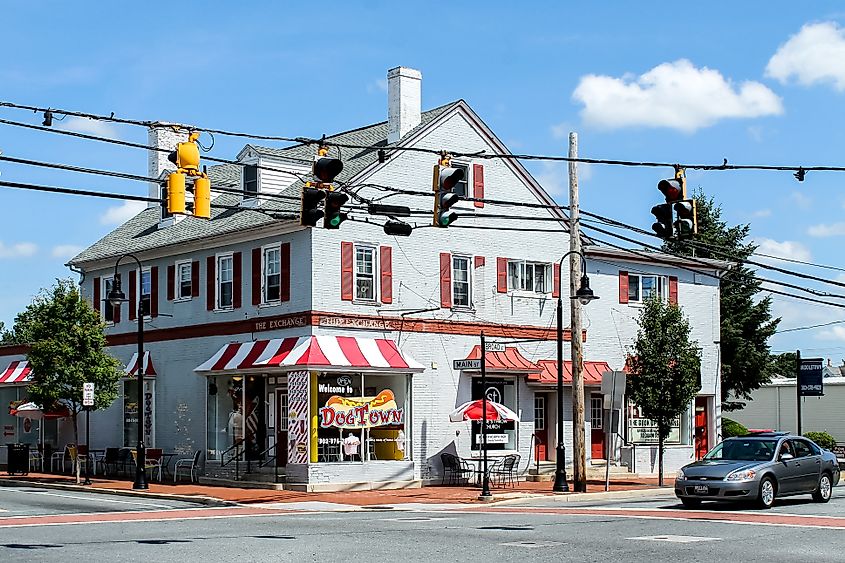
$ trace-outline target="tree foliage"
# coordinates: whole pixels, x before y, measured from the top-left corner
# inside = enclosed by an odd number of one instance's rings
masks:
[[[641,410],[643,415],[656,423],[659,439],[659,476],[661,486],[663,481],[663,456],[665,440],[668,436],[674,419],[686,412],[700,387],[700,350],[696,341],[690,341],[690,326],[680,307],[655,296],[646,300],[638,319],[639,328],[628,362],[631,373],[628,388],[631,399]]]
[[[675,241],[665,243],[664,248],[670,252],[703,258],[725,260],[737,263],[722,275],[720,283],[720,341],[722,408],[727,411],[743,407],[742,399],[750,399],[750,393],[769,381],[771,377],[768,340],[775,333],[780,319],[773,319],[771,313],[771,296],[755,299],[762,283],[755,278],[754,271],[744,265],[743,261],[756,251],[757,247],[753,242],[746,242],[750,231],[750,224],[730,226],[721,218],[722,207],[698,190],[693,196],[697,202],[698,234],[695,239],[695,247]]]
[[[0,321],[0,345],[9,345],[18,343],[13,330],[6,329],[4,321]]]
[[[78,445],[78,413],[83,410],[82,399],[83,382],[95,383],[95,409],[105,409],[117,398],[119,381],[122,376],[119,361],[106,352],[105,326],[99,315],[81,295],[71,279],[58,280],[50,290],[43,290],[16,318],[15,335],[30,346],[27,356],[33,375],[27,390],[30,400],[47,407],[60,403],[71,409],[75,438]]]
[[[786,352],[779,354],[774,354],[770,356],[768,371],[771,377],[779,376],[789,378],[796,378],[797,361],[796,352]]]

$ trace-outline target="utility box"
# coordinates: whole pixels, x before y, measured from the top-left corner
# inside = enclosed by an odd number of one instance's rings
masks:
[[[18,474],[25,475],[29,473],[29,444],[7,444],[8,451],[7,460],[7,473],[10,475]]]

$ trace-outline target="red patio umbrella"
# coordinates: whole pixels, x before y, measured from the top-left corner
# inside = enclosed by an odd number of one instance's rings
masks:
[[[483,414],[483,404],[481,399],[467,402],[459,406],[456,410],[451,413],[449,417],[451,422],[459,422],[468,420],[481,421]],[[499,403],[493,401],[487,400],[487,413],[486,420],[491,421],[518,421],[518,415],[513,411],[507,407]]]

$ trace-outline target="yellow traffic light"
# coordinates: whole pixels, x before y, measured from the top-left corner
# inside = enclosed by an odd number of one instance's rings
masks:
[[[201,177],[197,177],[194,183],[194,216],[199,218],[210,219],[210,181],[206,176]]]
[[[186,178],[185,174],[177,172],[169,174],[167,182],[167,210],[169,214],[184,214],[186,210],[185,200],[186,198]]]

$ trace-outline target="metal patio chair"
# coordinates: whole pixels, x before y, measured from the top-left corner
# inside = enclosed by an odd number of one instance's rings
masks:
[[[203,450],[197,450],[194,454],[192,458],[185,458],[177,460],[174,467],[174,484],[177,483],[178,477],[180,470],[188,473],[191,483],[196,482],[201,465]]]

